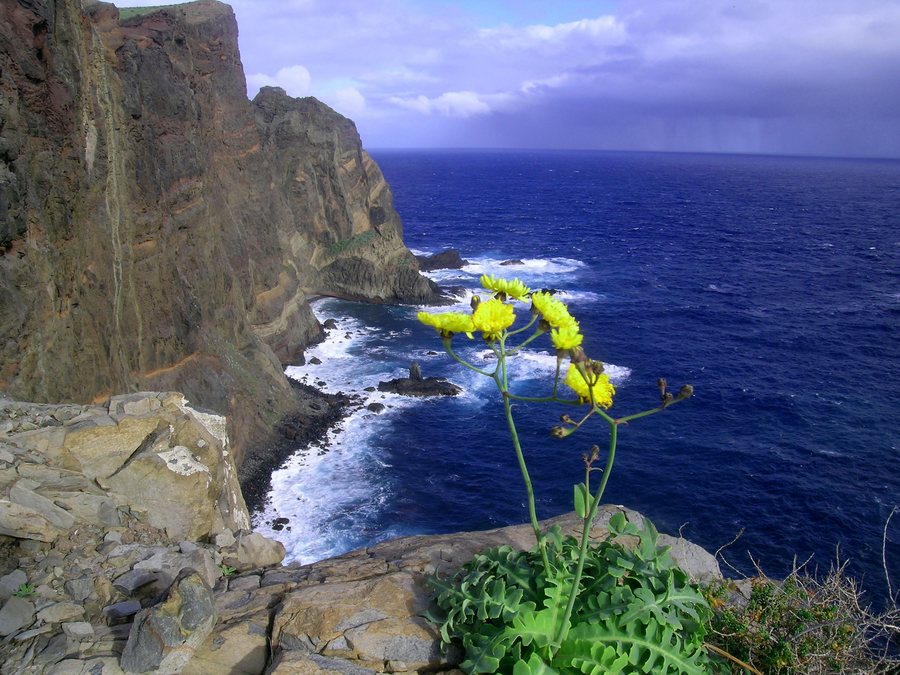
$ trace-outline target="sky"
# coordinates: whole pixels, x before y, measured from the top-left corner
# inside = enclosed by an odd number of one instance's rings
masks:
[[[355,121],[367,148],[544,148],[710,152],[877,157],[900,157],[900,0],[232,0],[239,27],[239,44],[251,99],[262,85],[280,86],[293,96],[314,96]],[[119,7],[160,4],[160,0],[119,0]]]

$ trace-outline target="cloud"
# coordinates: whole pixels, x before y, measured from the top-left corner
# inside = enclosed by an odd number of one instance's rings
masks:
[[[366,114],[367,110],[365,97],[357,88],[351,87],[338,90],[326,96],[322,97],[324,101],[338,112],[345,116],[353,118],[360,117]]]
[[[759,147],[767,151],[897,154],[900,150],[900,90],[895,83],[900,64],[900,3],[893,0],[626,0],[603,4],[604,15],[576,14],[595,5],[589,2],[551,3],[536,0],[496,3],[489,13],[469,14],[467,2],[412,0],[343,0],[337,3],[308,0],[291,5],[273,0],[232,0],[239,23],[242,58],[247,67],[250,96],[261,84],[278,84],[296,95],[315,93],[360,120],[359,127],[365,141],[387,148],[400,136],[409,143],[471,145],[479,139],[514,147],[538,143],[563,147],[605,147],[618,139],[624,147],[689,149],[695,138],[699,149]]]
[[[248,85],[257,90],[263,86],[277,86],[283,88],[290,96],[300,97],[309,95],[311,87],[311,75],[308,69],[300,64],[280,68],[274,77],[261,73],[252,74],[247,76]]]
[[[526,49],[548,44],[562,44],[572,40],[585,38],[595,44],[619,44],[625,40],[627,34],[624,26],[615,16],[606,15],[591,19],[584,19],[552,25],[531,25],[523,27],[504,26],[499,28],[483,29],[478,32],[479,37],[483,40],[497,44],[505,48]]]
[[[400,107],[426,114],[436,113],[450,117],[459,117],[463,118],[490,113],[492,108],[483,98],[473,91],[455,91],[453,92],[446,92],[434,98],[429,98],[423,95],[412,98],[391,97],[389,101]]]

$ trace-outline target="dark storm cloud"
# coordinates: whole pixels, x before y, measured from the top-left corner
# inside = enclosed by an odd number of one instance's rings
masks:
[[[900,156],[900,4],[894,0],[741,0],[650,0],[596,3],[597,12],[562,20],[546,11],[547,2],[502,3],[492,13],[473,13],[471,2],[419,2],[400,0],[234,0],[251,96],[262,84],[279,84],[295,95],[314,94],[355,119],[368,146],[466,146],[615,148]]]

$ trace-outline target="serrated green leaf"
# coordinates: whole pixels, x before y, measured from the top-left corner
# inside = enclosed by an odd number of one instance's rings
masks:
[[[459,666],[468,673],[496,673],[500,665],[500,662],[506,654],[508,643],[508,638],[503,630],[486,624],[482,624],[483,628],[491,632],[487,634],[477,633],[469,633],[463,639],[463,644],[467,658]]]
[[[614,647],[598,644],[579,643],[585,653],[579,656],[572,657],[570,665],[582,673],[590,675],[620,675],[629,664],[627,655],[618,653]]]
[[[537,654],[532,654],[527,662],[521,659],[514,664],[513,675],[558,675],[558,671],[547,665]]]
[[[550,609],[546,609],[533,613],[521,614],[513,618],[511,627],[507,628],[507,633],[511,639],[518,639],[526,647],[533,644],[539,648],[545,647],[552,643],[557,629],[557,613]]]
[[[706,655],[701,646],[686,643],[670,628],[662,626],[652,620],[646,624],[638,622],[623,624],[614,618],[602,622],[580,623],[571,630],[568,638],[561,647],[558,656],[575,664],[575,660],[586,658],[584,654],[591,654],[595,646],[613,647],[618,655],[626,655],[630,666],[638,668],[644,672],[656,675],[680,674],[685,675],[706,675]]]

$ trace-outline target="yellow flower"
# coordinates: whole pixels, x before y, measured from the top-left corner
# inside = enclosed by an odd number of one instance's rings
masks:
[[[552,297],[550,293],[542,291],[531,294],[533,305],[541,314],[543,318],[551,327],[560,328],[575,321],[569,312],[567,306],[562,302]]]
[[[517,300],[524,300],[531,291],[523,282],[516,278],[509,280],[498,278],[488,275],[482,275],[480,279],[483,288],[493,291],[498,294],[504,294],[509,298]]]
[[[583,337],[580,331],[578,323],[574,321],[563,325],[558,328],[551,329],[551,339],[556,349],[566,351],[572,349],[581,345]]]
[[[612,398],[615,393],[615,387],[610,383],[607,373],[595,374],[588,370],[586,372],[588,380],[578,370],[575,365],[571,364],[566,375],[565,382],[579,397],[581,402],[590,402],[592,392],[594,403],[603,408],[609,408],[612,404]]]
[[[479,303],[472,316],[472,320],[475,329],[481,331],[486,340],[494,340],[498,338],[501,332],[511,326],[515,319],[513,307],[502,302],[498,299],[494,298]]]
[[[445,337],[449,337],[456,333],[465,333],[470,339],[473,338],[472,332],[475,330],[471,315],[453,312],[431,313],[422,311],[417,314],[418,320],[424,324],[434,327],[441,336]]]

